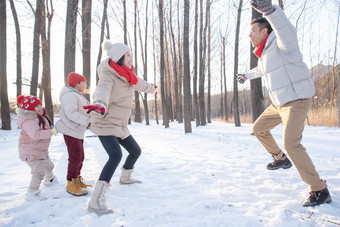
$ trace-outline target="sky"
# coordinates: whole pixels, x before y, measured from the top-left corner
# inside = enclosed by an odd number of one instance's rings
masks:
[[[55,166],[54,171],[59,183],[49,187],[41,185],[41,200],[26,201],[25,196],[30,180],[30,168],[18,158],[17,144],[19,133],[13,116],[12,131],[0,130],[0,154],[2,158],[0,169],[0,226],[7,227],[33,226],[38,227],[76,227],[80,226],[93,227],[101,226],[124,227],[237,227],[260,227],[271,226],[284,227],[288,226],[299,227],[331,227],[340,225],[340,158],[339,154],[340,140],[340,128],[305,126],[302,143],[306,148],[321,178],[326,180],[332,199],[331,203],[315,207],[303,207],[302,203],[308,196],[309,188],[301,179],[295,167],[271,171],[266,169],[267,163],[272,162],[272,158],[251,133],[252,124],[242,124],[240,128],[231,123],[215,122],[203,127],[195,127],[192,121],[193,133],[184,134],[184,125],[173,121],[168,129],[152,120],[149,126],[133,122],[129,127],[131,133],[142,149],[142,153],[135,166],[133,178],[141,180],[143,184],[127,185],[119,185],[120,169],[127,155],[126,150],[122,148],[123,157],[111,181],[112,186],[107,193],[107,203],[114,210],[114,214],[99,217],[86,209],[93,191],[90,187],[86,196],[74,197],[65,191],[68,154],[61,134],[52,137],[49,149],[50,157]],[[98,138],[93,136],[91,131],[87,130],[84,142],[85,150],[85,159],[81,174],[87,183],[94,185],[108,157]],[[271,131],[282,149],[282,124]]]
[[[286,13],[294,25],[298,25],[298,34],[300,42],[300,47],[303,52],[305,62],[310,67],[315,65],[322,60],[324,64],[329,64],[333,63],[334,48],[335,44],[336,23],[338,10],[335,0],[328,0],[322,5],[320,5],[321,0],[313,1],[307,1],[307,5],[304,9],[301,2],[289,0],[284,1]],[[55,11],[52,23],[51,52],[51,59],[52,93],[54,101],[58,100],[59,93],[64,83],[64,43],[66,4],[66,0],[54,0],[54,7]],[[214,11],[213,18],[214,27],[212,33],[217,34],[221,32],[229,36],[227,47],[227,62],[228,90],[232,90],[233,60],[233,53],[234,25],[236,22],[236,7],[232,8],[226,13],[228,5],[232,5],[231,2],[221,1],[216,0],[212,6]],[[34,21],[32,12],[25,0],[19,0],[15,2],[17,9],[21,31],[22,47],[22,73],[25,84],[29,84],[32,70],[33,29]],[[7,4],[7,72],[8,80],[9,98],[15,98],[16,94],[15,79],[16,81],[16,50],[15,31],[13,19],[9,4]],[[245,1],[243,8],[241,20],[242,20],[240,35],[239,62],[239,72],[243,72],[249,70],[249,42],[248,33],[250,28],[249,24],[251,13],[249,2]],[[99,27],[102,11],[102,5],[93,0],[93,6],[92,43],[91,50],[92,52],[91,61],[92,85],[95,80],[95,69],[99,47]],[[212,57],[212,76],[214,81],[212,89],[212,93],[219,93],[220,89],[219,80],[220,74],[219,70],[220,58],[219,53],[220,49],[219,36],[215,35],[212,45],[213,52]],[[109,10],[110,32],[111,38],[114,42],[123,42],[123,32],[116,20],[111,7]],[[76,72],[82,73],[81,38],[80,33],[82,24],[78,15],[77,35]],[[133,40],[133,5],[127,8],[129,13],[128,20],[129,40]],[[149,71],[149,77],[148,81],[157,84],[160,80],[154,81],[153,70],[153,65]],[[149,20],[149,48],[152,48],[151,41],[152,37],[151,26],[153,26]],[[249,81],[240,86],[240,90],[249,88]],[[29,90],[29,86],[23,86],[23,93],[28,94]],[[149,63],[153,64],[152,56],[150,52],[149,57]],[[191,0],[191,13],[193,13],[194,4]],[[139,1],[144,10],[145,1]],[[190,23],[193,23],[193,15],[191,15]],[[40,64],[40,71],[42,68],[42,64]],[[118,9],[114,4],[113,8]],[[193,33],[192,27],[190,32]],[[32,2],[32,6],[36,5]],[[102,58],[106,58],[104,54]],[[137,64],[141,65],[141,61]],[[143,75],[139,73],[136,75]]]

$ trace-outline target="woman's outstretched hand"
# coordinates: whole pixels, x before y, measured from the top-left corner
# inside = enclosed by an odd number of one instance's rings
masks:
[[[87,109],[87,113],[89,113],[93,111],[94,111],[103,115],[105,114],[106,110],[104,106],[99,104],[92,104],[94,105],[83,106],[84,109]]]

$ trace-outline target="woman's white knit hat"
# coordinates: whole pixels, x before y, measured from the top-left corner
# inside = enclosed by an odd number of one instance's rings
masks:
[[[113,60],[115,62],[119,61],[121,57],[123,57],[126,53],[130,51],[130,49],[128,46],[123,43],[114,43],[114,44],[109,40],[105,40],[101,45],[104,52],[106,52],[107,56]]]

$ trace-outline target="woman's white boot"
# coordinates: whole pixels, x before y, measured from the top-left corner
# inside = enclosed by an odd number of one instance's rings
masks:
[[[122,173],[120,179],[120,184],[127,184],[142,183],[141,181],[134,179],[131,177],[132,173],[134,169],[135,168],[127,170],[123,166],[122,168]]]
[[[108,207],[106,203],[106,199],[105,195],[111,185],[111,184],[105,181],[99,180],[98,180],[95,186],[94,191],[89,202],[88,209],[88,210],[97,214],[98,215],[109,214],[113,213],[113,210]]]

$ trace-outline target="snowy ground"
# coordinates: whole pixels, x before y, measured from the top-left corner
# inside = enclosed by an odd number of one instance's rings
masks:
[[[142,184],[123,186],[118,183],[122,162],[111,180],[112,186],[107,195],[108,204],[115,210],[114,214],[99,217],[87,211],[87,203],[93,191],[89,189],[89,195],[81,197],[70,196],[65,190],[66,185],[67,153],[61,133],[53,137],[50,148],[50,156],[55,165],[55,171],[60,183],[51,187],[41,186],[42,193],[47,199],[43,201],[24,201],[25,195],[30,179],[30,171],[28,165],[18,159],[17,142],[19,132],[14,123],[11,131],[0,131],[0,153],[1,157],[0,170],[0,226],[102,226],[124,226],[132,227],[165,226],[170,227],[187,226],[304,226],[335,226],[340,224],[340,128],[314,127],[306,127],[303,141],[321,177],[327,180],[329,190],[333,199],[332,203],[312,208],[305,208],[301,205],[308,195],[308,187],[301,180],[295,168],[272,171],[266,170],[266,164],[272,160],[255,137],[250,135],[252,125],[245,124],[237,128],[231,123],[214,122],[208,126],[196,128],[193,123],[193,133],[184,135],[183,124],[171,123],[168,130],[152,121],[150,126],[134,123],[129,127],[131,132],[142,148],[142,154],[136,165],[135,178],[142,180]],[[102,167],[108,158],[97,137],[87,137],[85,141],[85,159],[82,174],[87,183],[95,184]],[[272,131],[282,148],[281,125]],[[124,159],[127,153],[124,149]],[[88,130],[87,135],[93,134]]]

